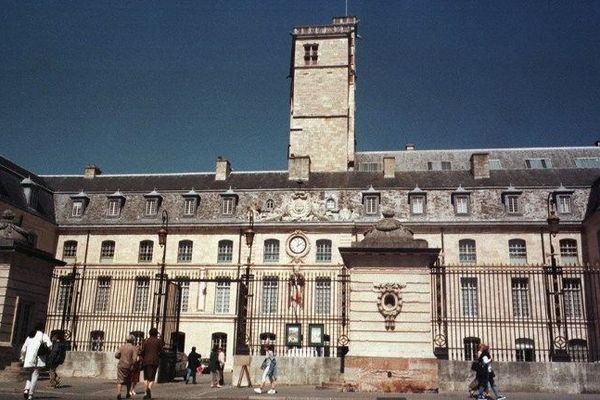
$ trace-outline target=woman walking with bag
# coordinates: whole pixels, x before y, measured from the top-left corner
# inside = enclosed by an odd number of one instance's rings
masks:
[[[31,376],[27,379],[23,394],[24,398],[29,400],[33,399],[35,389],[39,376],[40,369],[46,366],[45,361],[45,357],[49,354],[52,343],[50,339],[43,331],[44,327],[44,323],[38,323],[33,331],[30,332],[23,345],[21,351],[21,360],[23,363],[23,368],[29,372]]]
[[[117,366],[117,399],[121,400],[121,391],[124,384],[126,387],[126,399],[131,397],[130,391],[131,375],[136,366],[136,363],[139,351],[138,347],[134,345],[136,337],[130,334],[125,344],[120,347],[119,351],[114,356],[119,360]]]
[[[268,380],[270,383],[271,388],[266,392],[269,394],[276,394],[277,392],[275,388],[275,382],[277,378],[277,365],[275,357],[272,348],[267,346],[266,357],[261,365],[261,369],[263,369],[262,382],[260,388],[255,388],[254,391],[259,394],[263,392]]]

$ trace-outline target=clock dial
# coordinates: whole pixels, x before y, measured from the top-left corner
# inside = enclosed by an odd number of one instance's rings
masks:
[[[303,237],[299,236],[296,236],[291,239],[289,243],[289,247],[292,252],[296,254],[300,254],[305,251],[307,245],[306,241]]]

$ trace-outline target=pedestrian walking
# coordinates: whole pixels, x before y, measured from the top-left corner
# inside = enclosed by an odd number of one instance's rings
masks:
[[[263,392],[268,380],[271,387],[267,393],[269,394],[273,394],[277,393],[275,386],[275,382],[277,378],[277,366],[276,359],[272,347],[268,346],[266,353],[266,357],[263,361],[261,367],[262,371],[263,369],[262,380],[260,388],[255,388],[254,391],[259,394]]]
[[[155,328],[151,328],[149,332],[149,337],[143,342],[141,352],[142,361],[145,383],[145,392],[144,399],[152,399],[151,390],[155,380],[157,370],[160,362],[160,358],[163,352],[164,342],[158,338],[158,330]]]
[[[49,337],[43,332],[44,328],[44,323],[38,323],[33,330],[28,335],[21,349],[21,360],[23,363],[23,367],[27,372],[29,376],[26,382],[23,394],[24,398],[29,400],[33,399],[36,385],[39,377],[40,369],[46,366],[45,360],[50,351],[52,343]]]
[[[121,391],[124,384],[126,388],[126,398],[130,398],[131,373],[136,361],[138,353],[138,348],[134,344],[136,341],[136,337],[130,334],[126,341],[126,343],[121,346],[115,355],[115,358],[119,359],[117,366],[117,399],[121,400]]]
[[[217,346],[214,346],[210,354],[209,361],[209,368],[211,375],[211,387],[221,387],[220,382],[219,364],[218,351],[219,350]]]
[[[188,384],[190,378],[192,378],[193,384],[196,384],[196,375],[197,369],[200,364],[200,360],[201,356],[200,354],[196,353],[196,347],[192,347],[191,351],[188,355],[187,362],[188,362],[187,366],[185,384]]]
[[[50,376],[49,386],[53,388],[59,388],[61,384],[61,380],[57,372],[57,368],[64,363],[66,356],[66,343],[64,342],[64,338],[61,332],[57,332],[52,337],[52,347],[50,352],[47,358],[47,365],[49,369],[49,378]]]
[[[480,354],[478,359],[479,365],[477,373],[477,379],[479,380],[478,393],[478,399],[482,400],[486,399],[484,393],[488,388],[489,385],[494,394],[496,400],[503,400],[507,398],[500,395],[494,381],[495,374],[492,368],[492,359],[488,345],[481,343],[478,349]]]
[[[225,354],[223,350],[223,348],[219,348],[218,355],[219,375],[219,385],[224,385],[224,374],[225,358]]]

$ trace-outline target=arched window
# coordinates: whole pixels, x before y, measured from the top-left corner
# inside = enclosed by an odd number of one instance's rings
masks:
[[[103,347],[105,335],[104,331],[99,330],[95,330],[90,332],[90,351],[100,352],[103,351]]]
[[[568,341],[568,351],[570,358],[572,362],[587,362],[587,341],[582,339],[572,339]]]
[[[331,198],[328,198],[326,201],[326,209],[329,210],[335,210],[336,208],[336,203],[335,199]]]
[[[316,262],[331,262],[332,256],[332,244],[331,240],[324,239],[316,240]]]
[[[107,240],[102,242],[101,246],[100,257],[100,262],[103,263],[109,263],[113,261],[115,252],[115,241],[109,240]]]
[[[527,255],[526,244],[525,240],[519,239],[512,239],[508,241],[509,245],[509,256],[511,265],[522,265],[527,263]]]
[[[149,240],[145,240],[140,242],[139,250],[139,254],[138,261],[141,262],[151,262],[153,257],[153,241]]]
[[[534,340],[527,338],[519,338],[515,340],[516,354],[515,352],[516,361],[520,361],[531,362],[535,361],[535,351]]]
[[[183,241],[179,241],[178,248],[178,252],[177,261],[181,263],[187,262],[191,262],[192,260],[193,242],[189,240],[181,240]]]
[[[472,361],[477,359],[478,350],[478,346],[479,346],[481,342],[480,338],[476,337],[466,337],[463,339],[464,349],[464,356],[465,361]]]
[[[279,260],[280,244],[279,240],[273,239],[269,239],[264,241],[264,245],[263,260],[265,262],[278,262]]]
[[[265,203],[265,210],[268,212],[272,211],[274,208],[274,200],[270,199],[268,199]]]
[[[577,241],[573,239],[563,239],[559,241],[560,251],[561,265],[574,265],[578,263],[578,258]]]
[[[222,240],[218,242],[218,254],[217,263],[227,263],[232,262],[233,256],[233,242],[230,240]]]
[[[77,254],[77,245],[78,245],[77,241],[71,240],[67,241],[65,241],[63,245],[63,260],[66,261],[71,261],[71,262],[75,261]]]
[[[459,262],[462,264],[476,264],[477,261],[476,256],[476,244],[475,240],[469,239],[463,239],[459,241]]]

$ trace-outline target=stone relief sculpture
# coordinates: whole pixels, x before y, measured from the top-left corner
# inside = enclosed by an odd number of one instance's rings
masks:
[[[304,221],[351,221],[359,218],[359,213],[355,210],[344,205],[338,210],[327,210],[326,205],[326,200],[319,199],[306,192],[297,192],[283,197],[282,203],[270,211],[264,210],[257,210],[255,219],[259,221],[283,221],[287,222]]]
[[[385,325],[386,331],[393,331],[395,328],[395,320],[401,311],[403,303],[402,296],[400,292],[407,285],[396,283],[387,283],[383,284],[374,285],[374,290],[378,293],[377,302],[379,312],[385,319]]]

